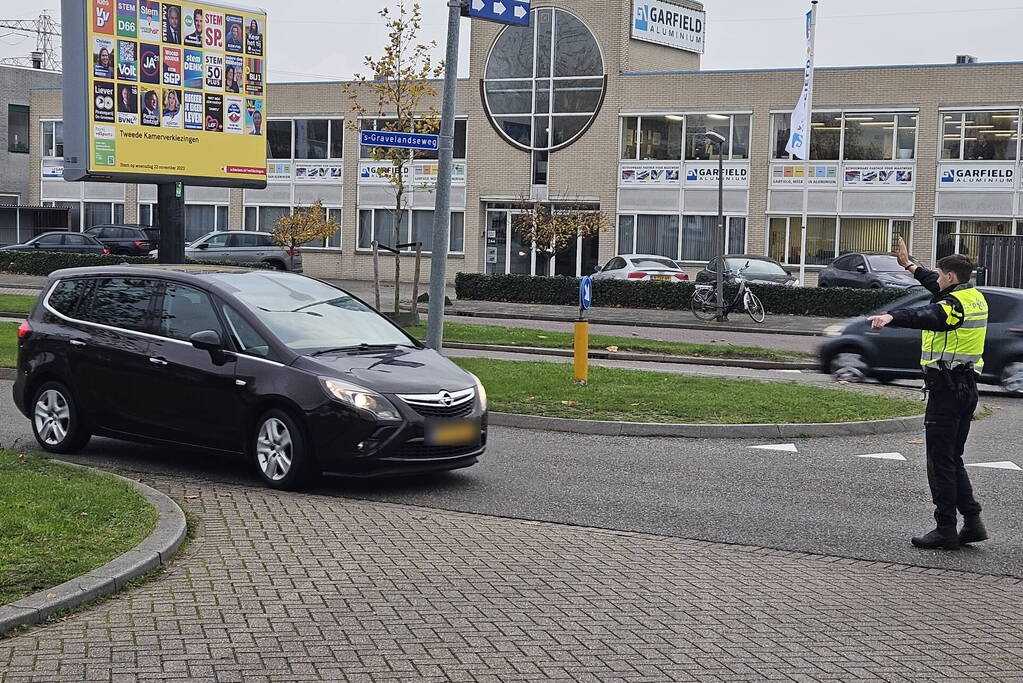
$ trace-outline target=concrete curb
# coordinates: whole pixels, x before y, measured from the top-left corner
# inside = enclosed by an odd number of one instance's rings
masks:
[[[490,412],[489,425],[536,430],[610,436],[739,439],[754,439],[854,436],[917,432],[924,428],[924,415],[902,418],[861,422],[809,424],[668,424],[598,421],[581,420]]]
[[[12,381],[16,380],[17,376],[17,371],[12,368],[0,368],[0,380],[7,381]]]
[[[169,561],[176,553],[185,539],[187,529],[184,513],[174,501],[164,494],[144,484],[116,475],[112,475],[129,483],[145,497],[158,511],[158,519],[154,530],[139,545],[99,568],[54,587],[39,592],[12,603],[0,606],[0,635],[23,625],[40,623],[54,614],[74,608],[101,597],[123,590],[128,582]],[[87,470],[96,471],[91,468],[54,459],[58,463]]]
[[[590,349],[589,359],[674,364],[679,364],[769,370],[817,370],[820,364],[793,362],[727,359],[628,352],[614,352]],[[444,347],[454,349],[488,351],[566,357],[574,357],[574,351],[570,349],[551,349],[539,347],[527,347],[447,342]]]

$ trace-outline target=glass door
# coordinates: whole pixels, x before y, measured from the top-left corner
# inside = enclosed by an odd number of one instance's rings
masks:
[[[488,210],[487,215],[486,258],[486,274],[506,274],[506,270],[508,258],[508,210]]]
[[[524,216],[520,213],[516,212],[511,215],[510,253],[509,258],[509,274],[524,274],[529,275],[533,273],[533,251],[531,243],[526,243],[521,237],[520,225],[524,220]]]

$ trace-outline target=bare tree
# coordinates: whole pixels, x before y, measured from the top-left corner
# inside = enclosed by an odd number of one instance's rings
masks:
[[[525,201],[526,209],[517,225],[520,238],[524,244],[533,244],[538,254],[538,263],[548,264],[553,257],[576,246],[578,239],[589,237],[611,230],[613,224],[607,215],[602,211],[583,204],[562,204],[555,207],[539,202]]]

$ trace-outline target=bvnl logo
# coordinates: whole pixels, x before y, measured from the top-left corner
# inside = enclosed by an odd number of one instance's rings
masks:
[[[649,18],[650,14],[649,5],[642,5],[637,8],[637,11],[635,21],[635,29],[641,31],[649,31]]]

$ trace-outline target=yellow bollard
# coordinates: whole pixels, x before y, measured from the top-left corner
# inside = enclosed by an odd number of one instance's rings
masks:
[[[585,385],[588,384],[589,327],[588,321],[576,321],[575,326],[574,353],[574,383]]]

